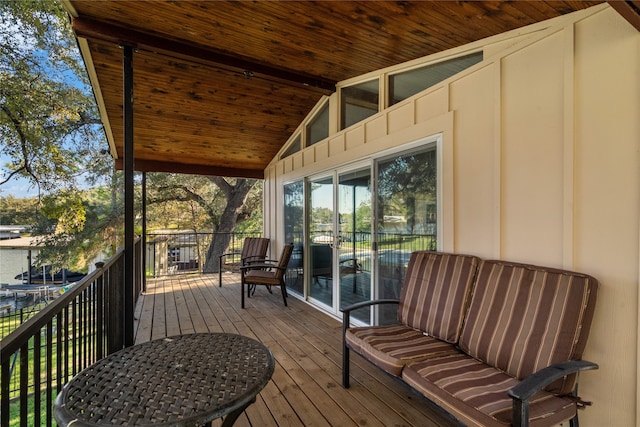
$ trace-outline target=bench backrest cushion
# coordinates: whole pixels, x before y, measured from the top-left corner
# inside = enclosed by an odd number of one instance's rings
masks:
[[[451,254],[427,251],[417,251],[411,255],[401,292],[398,315],[400,322],[431,336],[450,343],[457,343],[460,333],[464,316],[469,303],[471,287],[479,264],[479,259],[473,256]]]
[[[468,354],[517,378],[521,379],[544,367],[566,360],[577,360],[582,358],[594,312],[598,285],[597,280],[587,275],[567,271],[500,261],[483,261],[480,266],[470,305],[460,339],[459,347]],[[553,384],[546,390],[562,394],[571,392],[575,381],[573,377]]]

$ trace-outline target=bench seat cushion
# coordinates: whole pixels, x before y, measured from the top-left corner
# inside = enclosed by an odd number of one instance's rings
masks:
[[[402,370],[402,379],[412,387],[465,424],[471,426],[509,426],[512,421],[512,399],[507,395],[507,391],[517,385],[519,381],[499,370],[462,353],[457,353],[410,363]],[[577,409],[575,401],[568,397],[558,397],[546,392],[541,392],[530,402],[530,426],[557,424],[573,417]]]
[[[457,351],[453,344],[432,338],[415,329],[402,325],[386,326],[351,328],[347,330],[345,337],[347,346],[389,374],[399,377],[403,368],[409,362],[450,353]]]

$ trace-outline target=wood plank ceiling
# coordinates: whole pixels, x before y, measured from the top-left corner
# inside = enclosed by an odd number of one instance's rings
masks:
[[[116,1],[64,0],[81,46],[87,46],[83,54],[100,107],[112,154],[118,165],[122,164],[124,131],[122,109],[123,55],[121,45],[134,46],[134,147],[135,169],[139,171],[165,171],[196,174],[262,178],[264,169],[304,118],[322,97],[333,92],[337,82],[375,70],[435,53],[510,30],[598,4],[603,1],[204,1]]]

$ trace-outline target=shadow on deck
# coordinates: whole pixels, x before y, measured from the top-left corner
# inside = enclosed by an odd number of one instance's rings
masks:
[[[140,299],[136,308],[136,343],[174,335],[203,332],[225,332],[242,334],[260,340],[270,349],[276,360],[276,368],[271,381],[259,395],[257,399],[236,422],[236,426],[445,426],[452,424],[429,406],[427,402],[400,383],[357,356],[352,356],[351,388],[345,390],[341,385],[341,323],[291,295],[288,299],[289,306],[284,308],[279,290],[270,295],[265,288],[259,288],[254,296],[246,301],[246,310],[240,309],[240,291],[239,274],[224,274],[223,287],[218,287],[216,275],[180,275],[148,280],[146,293]]]

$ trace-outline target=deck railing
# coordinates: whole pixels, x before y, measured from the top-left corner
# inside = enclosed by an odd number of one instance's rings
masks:
[[[239,256],[245,237],[260,237],[261,233],[231,233],[195,232],[191,231],[181,232],[164,232],[148,232],[146,243],[146,271],[148,276],[159,276],[195,272],[201,272],[208,249],[213,239],[224,235],[228,235],[229,244],[226,252],[231,253],[237,252]],[[229,256],[225,261],[231,263],[238,262]]]
[[[123,313],[124,251],[118,251],[108,262],[98,264],[96,269],[0,341],[0,426],[50,426],[54,423],[52,411],[53,402],[62,388],[75,374],[109,354],[123,347],[125,326]],[[134,294],[136,298],[140,293],[142,284],[140,267],[136,267],[134,283]],[[141,241],[135,245],[136,259],[141,261]]]

